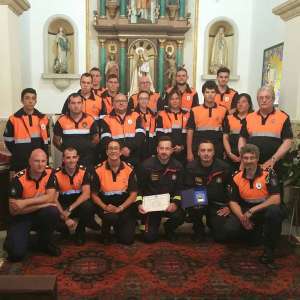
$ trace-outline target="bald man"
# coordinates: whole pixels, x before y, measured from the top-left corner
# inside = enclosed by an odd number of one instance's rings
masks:
[[[11,182],[9,204],[9,209],[11,217],[11,222],[7,232],[6,240],[4,244],[4,248],[8,254],[8,259],[12,261],[20,261],[26,256],[29,246],[29,242],[30,230],[34,227],[38,234],[38,242],[39,250],[53,256],[59,256],[61,252],[59,248],[52,243],[52,234],[59,219],[59,212],[55,203],[55,179],[53,170],[47,166],[47,156],[45,152],[39,148],[31,152],[29,160],[29,167],[16,174]]]

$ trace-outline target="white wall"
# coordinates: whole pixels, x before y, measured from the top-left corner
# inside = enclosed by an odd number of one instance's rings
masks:
[[[44,25],[50,16],[57,15],[65,15],[72,19],[77,27],[78,33],[78,59],[79,73],[85,72],[85,47],[86,43],[85,28],[86,11],[85,6],[85,1],[63,0],[54,0],[48,1],[34,0],[30,0],[31,8],[20,17],[24,34],[21,43],[24,50],[23,55],[22,66],[23,88],[30,86],[36,89],[38,94],[38,109],[46,113],[56,113],[60,112],[62,104],[70,93],[79,89],[79,81],[75,80],[67,89],[62,92],[55,87],[51,80],[42,79],[41,76],[44,71],[44,64],[43,35]]]
[[[187,11],[192,13],[192,29],[187,33],[184,51],[184,62],[190,74],[190,83],[193,84],[193,66],[195,62],[193,58],[194,29],[195,25],[193,21],[195,1],[199,1],[198,37],[197,52],[198,56],[197,67],[196,87],[200,94],[202,83],[201,76],[204,72],[204,53],[205,31],[208,24],[215,18],[224,17],[231,19],[238,27],[238,33],[237,73],[240,77],[239,81],[231,81],[229,85],[241,92],[249,92],[253,97],[261,82],[261,77],[263,50],[277,43],[283,41],[284,25],[280,18],[272,14],[272,8],[285,1],[279,0],[188,0]],[[78,64],[79,68],[78,73],[86,71],[86,15],[85,1],[63,0],[52,0],[47,2],[39,0],[30,0],[31,8],[20,17],[21,29],[22,69],[21,73],[23,84],[22,88],[30,86],[38,90],[38,107],[42,112],[53,113],[59,112],[62,104],[69,93],[79,88],[78,80],[74,81],[68,89],[62,92],[57,89],[50,80],[43,80],[40,75],[44,72],[43,49],[43,28],[48,18],[54,15],[68,15],[76,25],[78,32],[78,51],[79,59]],[[92,0],[90,5],[94,6],[98,1]],[[94,59],[90,58],[93,64]]]
[[[284,0],[253,0],[253,15],[251,27],[252,29],[251,42],[251,46],[248,58],[250,66],[249,75],[249,90],[248,90],[252,97],[254,103],[256,106],[256,91],[261,85],[262,78],[263,56],[264,49],[268,48],[284,41],[285,24],[279,16],[275,16],[272,12],[272,9],[276,6],[284,2]]]
[[[196,87],[200,95],[201,87],[204,82],[201,78],[204,72],[204,55],[205,33],[208,24],[213,20],[220,17],[225,17],[232,20],[237,25],[238,31],[238,53],[237,73],[240,77],[240,81],[231,81],[230,86],[240,91],[245,91],[248,89],[249,63],[248,57],[250,53],[250,46],[251,26],[252,12],[253,0],[244,0],[240,1],[234,0],[200,0],[199,3],[198,52]],[[189,51],[185,51],[185,60],[189,60]]]

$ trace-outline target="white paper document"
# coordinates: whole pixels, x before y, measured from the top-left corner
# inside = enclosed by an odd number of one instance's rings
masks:
[[[163,211],[167,210],[166,209],[170,204],[170,194],[166,193],[168,194],[161,194],[157,195],[145,196],[143,198],[143,207],[146,212]]]

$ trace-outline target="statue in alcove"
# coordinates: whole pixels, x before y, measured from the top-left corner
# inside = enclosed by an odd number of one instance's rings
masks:
[[[128,16],[130,20],[131,23],[155,23],[158,17],[157,10],[158,6],[157,4],[157,0],[131,0],[129,1],[128,10]]]
[[[140,76],[147,75],[151,83],[151,91],[155,91],[154,90],[153,82],[151,77],[150,70],[149,58],[147,55],[146,51],[143,47],[139,47],[135,50],[136,54],[134,64],[133,72],[131,78],[130,92],[129,95],[135,94],[139,91],[139,87],[138,85]]]
[[[228,67],[228,47],[227,42],[225,36],[225,29],[224,27],[220,27],[214,39],[213,43],[211,56],[210,65],[209,69],[212,74],[216,74],[218,69],[221,67]]]
[[[54,62],[53,68],[55,73],[63,74],[64,73],[68,73],[68,53],[70,49],[69,41],[64,31],[63,27],[60,27],[55,39],[56,45],[56,56]]]
[[[175,86],[176,82],[176,73],[177,69],[176,62],[175,50],[174,46],[170,44],[166,46],[166,51],[165,49],[166,57],[166,69],[165,73],[167,81],[167,85],[170,86],[168,87]]]
[[[115,53],[111,52],[109,54],[109,59],[107,63],[106,62],[105,73],[106,78],[107,78],[112,74],[117,75],[115,76],[119,77],[119,66],[116,60],[116,56]]]

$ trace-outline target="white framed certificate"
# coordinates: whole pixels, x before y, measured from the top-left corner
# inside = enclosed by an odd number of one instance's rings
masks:
[[[154,195],[148,196],[144,196],[143,199],[143,205],[142,203],[143,208],[146,212],[165,211],[170,204],[170,194],[168,193],[164,194]]]

